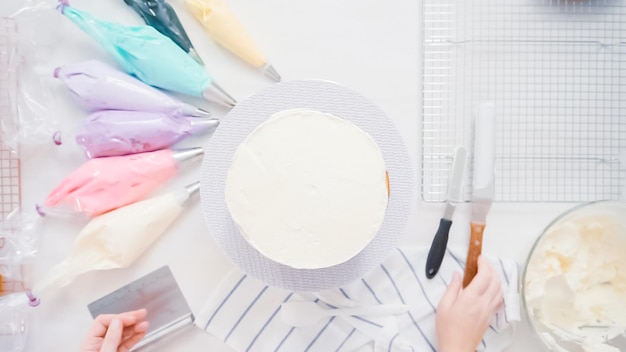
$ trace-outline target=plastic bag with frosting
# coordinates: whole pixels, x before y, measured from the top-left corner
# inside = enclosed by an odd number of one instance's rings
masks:
[[[170,192],[164,195],[144,200],[115,210],[92,219],[81,231],[75,241],[70,256],[54,267],[48,275],[34,285],[32,291],[33,295],[38,296],[50,289],[60,288],[72,282],[78,275],[95,270],[104,270],[128,267],[154,242],[158,239],[177,218],[191,198],[199,189],[199,181],[179,191]]]
[[[76,214],[83,214],[90,217],[102,214],[143,199],[172,177],[177,174],[180,164],[198,160],[203,154],[202,148],[193,148],[178,150],[165,150],[122,156],[90,159],[64,179],[58,186],[53,189],[45,200],[44,205],[38,209],[42,216],[51,215],[66,216]]]

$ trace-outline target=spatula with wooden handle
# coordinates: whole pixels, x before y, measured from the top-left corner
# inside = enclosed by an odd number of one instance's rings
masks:
[[[477,272],[477,261],[482,252],[483,234],[486,224],[486,218],[492,203],[494,195],[495,151],[495,107],[493,102],[482,102],[478,107],[474,125],[474,155],[471,210],[470,225],[470,239],[463,281],[463,287],[466,287],[472,280]]]

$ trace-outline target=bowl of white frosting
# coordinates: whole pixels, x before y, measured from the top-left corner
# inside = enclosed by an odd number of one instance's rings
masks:
[[[550,351],[618,352],[626,350],[626,202],[612,201],[598,201],[577,206],[561,215],[548,225],[534,245],[528,258],[523,277],[523,303],[532,329]]]

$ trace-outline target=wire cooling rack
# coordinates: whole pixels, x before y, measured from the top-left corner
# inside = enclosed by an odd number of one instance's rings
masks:
[[[3,138],[13,133],[17,133],[16,119],[17,113],[15,95],[17,91],[17,78],[15,61],[17,56],[15,42],[15,24],[12,20],[5,18],[0,18],[0,121],[1,125],[0,142],[0,220],[4,220],[10,213],[20,208],[21,201],[20,178],[20,164],[18,151],[16,146],[10,147]],[[0,234],[0,249],[4,243]]]
[[[496,200],[517,202],[550,201],[582,202],[603,199],[626,199],[626,0],[506,0],[423,0],[423,109],[422,132],[422,199],[433,202],[444,201],[453,152],[457,145],[464,145],[472,150],[472,112],[481,101],[494,101],[498,118],[496,148]],[[471,159],[465,178],[465,185],[471,185]],[[465,186],[465,199],[470,200],[471,186]]]
[[[18,85],[17,72],[18,68],[17,61],[19,56],[16,47],[16,26],[13,20],[0,17],[0,131],[0,221],[5,221],[8,215],[20,209],[21,205],[21,185],[19,147],[14,143],[9,143],[5,137],[16,136],[18,131],[18,116],[16,95],[18,91]],[[26,290],[27,268],[23,265],[12,266],[0,264],[0,295],[15,292],[22,292]],[[14,227],[8,222],[3,225],[2,231],[13,231]],[[2,254],[2,249],[5,245],[5,239],[0,232],[0,254]]]

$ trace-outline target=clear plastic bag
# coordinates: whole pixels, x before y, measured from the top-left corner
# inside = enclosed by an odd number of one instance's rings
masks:
[[[185,206],[189,204],[192,197],[198,193],[200,184],[196,182],[183,189],[141,201],[109,212],[94,218],[79,233],[74,243],[73,248],[69,256],[59,263],[41,280],[36,283],[32,290],[33,294],[38,297],[44,295],[46,291],[63,287],[72,282],[78,275],[97,270],[106,270],[129,267],[141,255],[163,234],[182,212]]]
[[[11,105],[11,114],[3,115],[0,127],[2,140],[5,145],[16,151],[19,144],[41,144],[49,141],[52,135],[58,128],[58,120],[54,117],[59,110],[54,96],[53,81],[52,76],[42,75],[38,68],[47,66],[52,53],[56,48],[61,34],[57,25],[61,19],[55,11],[56,1],[25,1],[23,7],[11,16],[7,22],[11,24],[5,30],[9,39],[7,50],[8,59],[5,79],[1,81],[3,90],[8,95],[8,99]]]
[[[192,163],[201,159],[204,152],[201,147],[194,148],[170,150],[166,149],[136,154],[91,159],[75,170],[52,190],[38,210],[42,216],[69,217],[80,214],[93,217],[144,199],[168,180],[177,174],[181,165]]]
[[[89,60],[84,62],[68,63],[54,69],[53,74],[72,94],[72,98],[89,111],[114,110],[156,112],[163,113],[173,117],[210,117],[209,112],[181,101],[156,88],[152,87],[132,76],[97,60]]]
[[[26,214],[17,209],[10,213],[4,221],[0,222],[0,266],[14,266],[31,261],[35,258],[38,249],[40,237],[39,235],[38,226],[41,220],[35,213]],[[6,273],[0,273],[1,274],[6,277]]]
[[[30,309],[28,297],[23,293],[14,293],[0,297],[0,351],[5,352],[19,352],[24,350],[28,331],[29,309]]]

